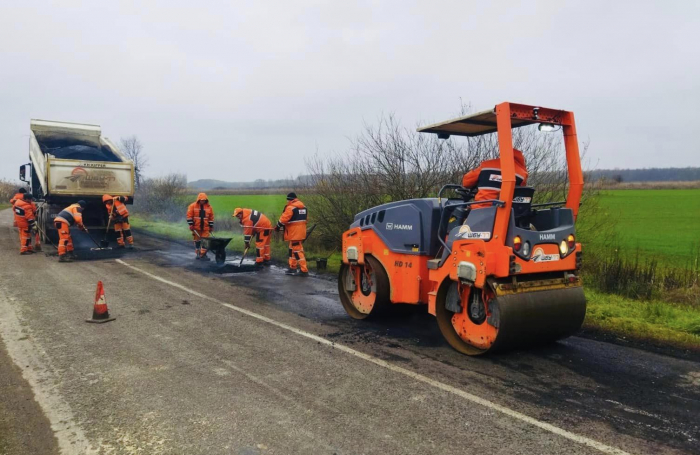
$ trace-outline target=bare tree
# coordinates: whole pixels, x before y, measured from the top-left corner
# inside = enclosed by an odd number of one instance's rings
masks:
[[[4,179],[0,179],[0,205],[7,204],[12,197],[18,192],[19,188],[23,187],[28,189],[24,183],[18,183],[10,180]]]
[[[121,138],[120,142],[121,148],[127,157],[133,161],[135,169],[135,182],[138,189],[141,185],[142,173],[143,169],[147,167],[148,163],[148,159],[143,150],[143,145],[136,135],[133,135],[125,138]]]
[[[449,183],[460,183],[465,172],[476,167],[484,160],[498,157],[498,140],[495,134],[466,138],[438,139],[436,135],[421,134],[402,126],[392,114],[380,117],[376,125],[365,125],[363,131],[352,140],[348,153],[325,158],[316,156],[306,162],[310,177],[308,202],[312,210],[310,214],[318,224],[321,240],[328,246],[338,246],[342,232],[351,224],[357,212],[391,201],[435,196],[442,185]],[[535,197],[538,202],[565,201],[568,188],[567,168],[561,135],[541,133],[533,126],[513,129],[513,145],[525,155],[529,174],[528,185],[536,187]],[[585,193],[582,211],[595,214],[593,201],[587,201],[595,193],[589,187]],[[462,114],[468,114],[469,106],[462,106]],[[598,230],[602,223],[592,223]],[[588,148],[584,143],[583,156]]]

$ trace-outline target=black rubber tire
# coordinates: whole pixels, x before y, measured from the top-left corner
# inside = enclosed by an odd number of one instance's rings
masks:
[[[41,205],[38,209],[36,221],[40,228],[40,239],[43,244],[57,245],[59,241],[59,237],[58,233],[52,223],[49,222],[48,217],[47,210]]]
[[[342,264],[338,276],[338,290],[341,303],[346,311],[352,318],[360,320],[369,319],[376,319],[386,314],[391,305],[390,298],[390,283],[386,271],[379,261],[371,256],[365,256],[365,260],[370,266],[374,272],[376,283],[376,299],[373,307],[370,313],[362,313],[353,305],[351,299],[346,290],[344,277],[350,266],[346,264]]]
[[[217,264],[221,264],[225,263],[226,259],[226,254],[225,250],[221,251],[220,251],[215,254],[215,260]]]
[[[45,244],[48,243],[45,234],[44,234],[46,230],[46,226],[43,214],[43,207],[38,207],[36,215],[36,222],[40,230],[39,232],[40,238],[41,243]]]
[[[472,356],[482,355],[489,351],[478,348],[464,341],[457,333],[452,323],[452,316],[456,314],[446,309],[446,297],[450,286],[458,284],[448,278],[440,287],[437,297],[436,304],[436,317],[439,329],[444,338],[450,346],[460,353]]]

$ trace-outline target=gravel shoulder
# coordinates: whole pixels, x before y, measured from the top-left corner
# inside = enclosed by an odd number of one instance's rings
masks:
[[[49,421],[34,398],[34,394],[28,382],[23,378],[21,369],[13,363],[6,350],[4,344],[0,342],[0,398],[0,450],[0,454],[9,455],[44,454],[49,455],[58,454],[58,446]]]

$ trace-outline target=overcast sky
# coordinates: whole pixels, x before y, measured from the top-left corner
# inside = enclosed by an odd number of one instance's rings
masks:
[[[466,1],[319,1],[195,2],[191,0],[95,2],[7,0],[0,2],[0,177],[16,178],[18,166],[27,161],[29,118],[37,118],[101,124],[104,135],[114,140],[134,134],[140,138],[150,159],[149,175],[184,171],[190,180],[205,178],[243,181],[294,176],[304,172],[304,156],[345,152],[349,138],[384,112],[393,112],[409,126],[453,118],[462,99],[480,111],[505,100],[575,111],[580,140],[591,139],[591,157],[597,168],[671,166],[700,166],[697,115],[700,99],[700,1],[601,1],[498,2]]]

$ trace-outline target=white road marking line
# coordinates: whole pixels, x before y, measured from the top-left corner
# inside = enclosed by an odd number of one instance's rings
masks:
[[[233,305],[208,296],[148,272],[125,262],[118,258],[116,262],[141,273],[151,278],[201,298],[218,304],[230,309],[320,343],[334,348],[361,359],[424,383],[441,390],[455,395],[467,400],[544,430],[572,441],[595,449],[603,453],[617,455],[631,455],[622,450],[571,432],[545,422],[540,421],[519,412],[469,393],[457,388],[359,351],[305,331],[288,325],[251,311]]]

